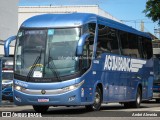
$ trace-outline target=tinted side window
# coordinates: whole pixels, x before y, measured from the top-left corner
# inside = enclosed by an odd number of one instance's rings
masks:
[[[97,55],[99,55],[105,52],[113,53],[115,54],[119,54],[118,40],[117,37],[117,30],[110,28],[104,25],[98,25],[98,32],[97,47],[97,52],[96,50]]]
[[[95,35],[96,25],[96,23],[89,23],[88,26],[88,30],[90,34],[90,38],[89,36],[87,43],[88,41],[87,45],[88,43],[88,53],[91,59],[93,52],[93,48]]]
[[[126,32],[120,31],[120,34],[121,46],[122,51],[121,49],[122,52],[122,55],[126,55],[129,56],[130,54],[129,44],[128,39],[128,33]]]
[[[142,55],[141,54],[140,46],[139,41],[139,39],[137,35],[125,32],[126,31],[120,31],[121,48],[122,54],[123,55],[130,56],[134,58],[141,58]]]
[[[150,39],[146,38],[143,37],[142,44],[144,56],[145,59],[150,59],[153,55],[152,45],[152,41]]]
[[[93,51],[94,39],[95,35],[96,23],[88,23],[90,24],[86,24],[82,26],[82,34],[89,33],[90,34],[89,38],[85,41],[85,43],[83,47],[83,53],[82,58],[80,64],[82,67],[82,68],[86,69],[89,68],[91,62],[92,54],[93,56]]]
[[[111,52],[115,54],[119,54],[119,50],[118,39],[118,34],[117,36],[118,33],[116,29],[114,29],[110,28],[110,32],[108,36],[110,40],[111,46]]]
[[[84,53],[83,54],[85,57],[85,54],[88,54],[84,52],[87,52],[85,51],[89,52],[88,55],[89,53],[90,58],[91,57],[93,53],[93,49],[94,39],[95,35],[96,23],[88,23],[90,24],[86,24],[82,26],[81,34],[82,32],[82,34],[89,33],[90,35],[88,39],[86,40],[83,51]]]
[[[139,46],[138,50],[139,48],[140,58],[145,58],[145,54],[143,49],[143,45],[142,41],[143,41],[142,37],[139,36],[138,39],[138,48]]]
[[[152,45],[152,41],[151,40],[147,38],[143,38],[143,44],[144,42],[143,46],[146,53],[146,59],[150,59],[153,55]]]
[[[140,58],[140,53],[138,52],[140,52],[138,48],[139,48],[138,41],[138,36],[134,34],[129,33],[128,36],[129,44],[130,52],[131,50],[130,56],[134,58]]]

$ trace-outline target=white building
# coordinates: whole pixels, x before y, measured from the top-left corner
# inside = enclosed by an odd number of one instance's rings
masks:
[[[54,13],[71,13],[75,12],[88,13],[92,13],[97,14],[101,16],[109,18],[119,22],[122,22],[105,11],[98,7],[100,6],[96,5],[74,5],[72,6],[20,6],[19,9],[18,20],[18,24],[19,28],[20,26],[26,19],[36,15],[49,13],[53,14]]]
[[[18,4],[19,0],[1,0],[0,3],[0,42],[1,40],[0,49],[0,55],[3,55],[4,54],[3,41],[9,37],[14,35],[17,34],[18,26]],[[11,54],[15,53],[14,52],[13,46],[12,48],[11,46],[10,53]]]

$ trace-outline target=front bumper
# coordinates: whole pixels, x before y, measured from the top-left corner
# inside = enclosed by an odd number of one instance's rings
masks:
[[[16,105],[47,105],[51,106],[53,105],[57,106],[76,105],[82,105],[81,100],[81,88],[78,88],[72,91],[61,94],[47,95],[33,95],[20,92],[21,91],[14,90],[14,101]],[[50,101],[44,102],[39,102],[39,99],[46,99]]]

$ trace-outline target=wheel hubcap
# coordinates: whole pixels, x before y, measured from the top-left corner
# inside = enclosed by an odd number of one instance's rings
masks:
[[[100,96],[96,91],[95,100],[95,104],[98,105],[96,104],[100,103]]]
[[[137,99],[137,103],[140,104],[140,95],[138,95]]]

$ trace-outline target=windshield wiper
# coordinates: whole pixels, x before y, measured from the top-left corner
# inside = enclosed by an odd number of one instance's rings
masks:
[[[55,76],[58,80],[58,81],[62,81],[57,70],[56,66],[55,66],[53,58],[50,56],[50,50],[49,50],[48,63],[48,68],[50,68],[50,69]]]
[[[31,68],[27,75],[26,80],[27,81],[29,81],[30,77],[33,73],[34,69],[36,68],[36,64],[39,62],[40,64],[41,59],[42,49],[41,47],[41,51],[39,57],[38,55],[32,66],[31,67]]]

